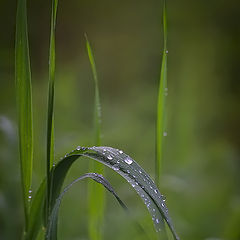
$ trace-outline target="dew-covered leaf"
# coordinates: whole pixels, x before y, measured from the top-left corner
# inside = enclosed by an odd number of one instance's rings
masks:
[[[62,199],[63,197],[70,188],[77,182],[86,178],[90,178],[99,183],[103,185],[108,191],[112,193],[122,207],[126,210],[127,208],[125,204],[122,201],[114,190],[110,183],[101,175],[96,173],[88,173],[86,174],[85,174],[75,180],[66,187],[65,187],[63,191],[56,200],[51,213],[48,224],[47,231],[46,239],[49,240],[56,240],[57,238],[57,229],[58,213]]]
[[[165,203],[165,198],[159,191],[157,187],[153,181],[143,168],[129,156],[122,151],[114,148],[108,147],[98,147],[82,148],[78,147],[77,149],[68,154],[54,167],[53,172],[53,181],[52,196],[51,209],[53,209],[55,202],[59,195],[63,183],[66,175],[68,171],[71,166],[80,156],[84,156],[89,157],[97,161],[102,163],[112,169],[119,174],[128,181],[142,199],[147,207],[152,217],[156,231],[162,231],[164,223],[163,219],[165,220],[171,231],[175,239],[179,239],[176,233],[169,215],[167,207]]]

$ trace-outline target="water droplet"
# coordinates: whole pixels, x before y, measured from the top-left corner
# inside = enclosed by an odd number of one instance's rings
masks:
[[[142,172],[140,169],[139,171],[140,175]]]
[[[113,165],[112,168],[113,170],[118,171],[119,170],[119,166],[117,165]]]
[[[162,201],[166,202],[164,201],[166,201],[166,197],[163,195],[161,195]]]
[[[128,165],[132,164],[133,160],[132,162],[132,158],[131,160],[128,156],[124,161],[128,164],[130,164]]]
[[[153,191],[156,193],[158,193],[158,190],[156,189]]]
[[[164,207],[165,207],[164,203],[161,203],[161,206]]]
[[[165,132],[164,131],[163,136],[167,136],[167,132]]]
[[[156,211],[154,207],[153,210],[154,213]]]
[[[110,160],[111,160],[114,158],[110,155],[106,157]]]
[[[165,88],[165,91],[168,91],[168,88]]]
[[[119,150],[119,153],[122,154],[124,152],[121,150]]]
[[[156,219],[156,223],[159,223],[159,219]]]
[[[81,148],[80,146],[76,146],[78,147],[75,149],[79,151]]]
[[[165,54],[168,54],[168,50],[164,51],[167,53]]]
[[[32,192],[31,188],[29,191],[29,194],[33,193]]]

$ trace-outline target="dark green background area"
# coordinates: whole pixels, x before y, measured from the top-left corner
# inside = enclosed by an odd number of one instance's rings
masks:
[[[239,67],[240,45],[240,2],[236,0],[228,1],[180,1],[167,1],[168,25],[168,57],[167,136],[164,145],[164,156],[160,191],[168,198],[166,202],[180,237],[185,240],[217,239],[240,240],[240,173],[240,138],[239,134],[240,112],[240,74]],[[118,1],[102,0],[64,1],[60,0],[57,23],[56,40],[56,96],[55,109],[56,161],[67,152],[78,146],[92,146],[94,137],[93,126],[94,85],[85,47],[84,33],[86,32],[93,48],[99,77],[102,108],[102,144],[122,149],[142,165],[153,178],[154,174],[155,136],[155,125],[158,85],[163,41],[161,20],[162,2],[155,0],[128,0]],[[0,198],[0,240],[20,239],[23,219],[17,137],[14,80],[14,46],[16,1],[2,1],[0,3]],[[48,55],[50,20],[50,1],[28,0],[29,43],[32,66],[34,128],[34,160],[33,193],[43,176],[45,155],[48,66]],[[75,186],[64,199],[60,216],[59,239],[87,239],[87,185],[85,181]],[[125,215],[109,193],[107,196],[107,203],[104,239],[141,239],[131,220]],[[136,219],[141,223],[150,235],[153,231],[151,220],[146,208],[137,195],[124,180],[111,170],[106,170],[106,178],[112,183],[119,195],[127,204]],[[75,164],[68,179],[70,181],[88,170],[88,160],[82,160]]]

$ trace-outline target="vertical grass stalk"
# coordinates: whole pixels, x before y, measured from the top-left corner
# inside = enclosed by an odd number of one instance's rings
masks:
[[[55,77],[55,33],[56,19],[58,0],[52,0],[51,22],[50,38],[49,57],[49,80],[48,101],[48,106],[47,127],[47,152],[46,165],[47,183],[47,187],[46,208],[46,217],[48,216],[50,197],[51,179],[50,172],[53,165],[54,155],[54,99]]]
[[[167,47],[167,21],[166,4],[166,0],[164,0],[163,3],[163,36],[164,44],[162,58],[161,70],[160,77],[159,91],[158,93],[157,112],[156,133],[156,148],[155,169],[155,180],[157,185],[159,186],[159,181],[162,165],[163,147],[163,143],[164,137],[168,134],[164,131],[165,107],[165,99],[168,93],[167,92],[167,56],[168,52]]]
[[[88,198],[89,196],[89,220],[88,224],[89,236],[91,240],[98,240],[102,239],[102,229],[104,213],[105,199],[105,195],[104,188],[100,185],[96,184],[95,182],[89,181],[88,187],[89,191]],[[86,46],[91,67],[93,75],[95,87],[94,122],[95,141],[95,145],[100,146],[101,142],[101,109],[99,91],[98,80],[95,62],[92,50],[86,34],[85,33],[86,41]],[[103,175],[104,170],[104,166],[98,162],[92,161],[89,167],[90,172],[96,172]]]
[[[29,51],[28,38],[27,21],[27,17],[26,0],[19,0],[17,8],[16,27],[15,57],[15,76],[16,94],[16,98],[18,113],[18,123],[19,145],[20,158],[21,172],[21,178],[22,184],[24,205],[25,223],[25,232],[27,231],[28,225],[30,200],[29,196],[30,192],[32,176],[33,148],[33,135],[32,112],[32,94],[31,77],[31,73]]]

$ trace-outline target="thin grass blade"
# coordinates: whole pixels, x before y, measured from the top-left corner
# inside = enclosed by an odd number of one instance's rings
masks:
[[[88,191],[89,207],[88,205],[89,213],[89,221],[88,226],[90,239],[94,240],[98,240],[102,239],[102,227],[104,215],[105,198],[105,194],[104,190],[101,186],[97,184],[92,181],[89,181],[88,187]],[[86,43],[86,47],[93,75],[95,87],[95,95],[94,118],[95,140],[95,145],[100,147],[101,141],[101,108],[99,92],[98,79],[95,61],[92,49],[89,42],[86,34],[85,33]],[[103,174],[104,172],[104,166],[96,162],[90,162],[89,171],[92,172],[97,172]]]
[[[33,140],[32,105],[32,97],[31,74],[28,39],[27,20],[26,0],[19,0],[17,8],[16,26],[15,59],[15,68],[16,74],[15,78],[16,92],[16,98],[18,113],[18,126],[19,142],[19,146],[21,169],[21,173],[23,193],[24,204],[25,220],[25,230],[27,230],[28,226],[29,204],[28,197],[31,186],[32,176],[33,148]]]
[[[43,219],[44,206],[46,195],[46,178],[41,184],[38,189],[32,201],[30,209],[29,224],[29,226],[27,234],[25,240],[33,240],[37,239],[38,234],[40,229],[42,225]]]
[[[50,37],[49,58],[49,80],[48,101],[48,107],[47,128],[47,152],[46,165],[47,183],[47,187],[46,208],[46,218],[48,215],[49,203],[51,188],[50,176],[50,172],[53,165],[54,157],[54,100],[55,78],[55,36],[56,18],[57,12],[58,0],[52,0],[51,24]]]
[[[166,5],[166,1],[164,0],[163,9],[163,29],[164,47],[163,51],[161,68],[160,81],[158,94],[157,111],[156,133],[156,148],[155,169],[155,181],[159,187],[159,183],[160,179],[159,179],[162,167],[163,146],[164,136],[165,138],[167,134],[165,131],[165,119],[166,115],[165,106],[165,100],[168,93],[167,82],[167,56],[168,52],[167,47],[167,20]]]
[[[51,209],[55,208],[54,207],[55,201],[58,197],[60,193],[65,177],[71,166],[80,156],[85,156],[93,159],[103,164],[112,169],[119,174],[128,181],[131,186],[135,189],[138,194],[142,199],[147,207],[150,214],[151,214],[154,225],[157,232],[164,230],[164,218],[172,233],[175,240],[181,239],[177,235],[170,217],[168,211],[167,207],[165,203],[165,199],[147,173],[129,156],[120,150],[109,147],[100,147],[82,148],[78,147],[78,148],[65,156],[53,169],[53,181]]]
[[[86,179],[84,178],[89,178],[102,185],[111,193],[112,193],[115,198],[116,198],[120,205],[124,210],[128,210],[126,206],[116,193],[111,185],[102,175],[95,173],[88,173],[86,174],[85,174],[75,180],[65,188],[61,194],[60,194],[55,203],[51,214],[49,220],[49,222],[47,230],[47,240],[56,240],[57,238],[57,229],[58,213],[62,199],[63,197],[70,188],[76,183],[81,180]]]

